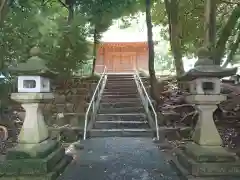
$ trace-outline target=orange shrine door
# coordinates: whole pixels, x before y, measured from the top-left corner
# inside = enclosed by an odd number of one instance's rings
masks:
[[[110,72],[118,73],[129,72],[133,72],[135,68],[136,64],[136,53],[132,52],[130,53],[126,52],[128,53],[118,53],[114,52],[110,57],[108,64],[108,68]]]

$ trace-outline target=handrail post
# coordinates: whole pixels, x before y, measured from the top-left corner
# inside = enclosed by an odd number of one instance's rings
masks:
[[[142,99],[142,101],[144,104],[145,109],[147,114],[149,114],[149,107],[151,108],[153,113],[154,113],[155,124],[156,128],[156,132],[157,140],[159,140],[159,130],[157,114],[155,110],[149,97],[144,85],[139,75],[137,70],[135,70],[135,76],[134,74],[135,81],[137,85],[138,91],[141,97],[141,93],[143,95],[144,99]],[[141,91],[142,91],[144,92],[139,92],[141,87]]]
[[[101,96],[101,94],[105,85],[106,77],[105,79],[106,71],[106,66],[104,66],[104,70],[99,80],[92,97],[86,112],[85,114],[84,131],[83,139],[84,139],[85,141],[86,137],[88,122],[88,116],[91,109],[92,112],[91,117],[91,121],[94,117],[95,119],[95,114],[96,108],[99,108],[95,106],[96,104],[95,105],[96,101],[98,103],[99,100]],[[94,99],[97,97],[97,100]],[[99,89],[100,88],[102,89]]]

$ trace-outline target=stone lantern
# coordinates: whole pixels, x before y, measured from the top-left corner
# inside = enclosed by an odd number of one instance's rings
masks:
[[[223,68],[214,64],[212,59],[209,58],[208,51],[204,48],[200,48],[198,52],[198,60],[195,65],[194,68],[184,74],[179,80],[189,82],[190,88],[190,95],[186,96],[186,101],[194,105],[199,113],[199,117],[192,138],[192,142],[186,144],[184,148],[176,150],[176,164],[179,166],[180,170],[187,172],[186,175],[201,176],[205,176],[240,175],[240,164],[237,160],[235,154],[229,152],[224,148],[222,146],[222,140],[213,120],[213,113],[216,109],[218,104],[222,101],[226,100],[226,95],[220,94],[221,87],[220,78],[230,76],[235,74],[238,68]]]
[[[26,113],[23,125],[19,135],[18,145],[8,151],[4,162],[0,164],[0,174],[25,179],[32,179],[36,178],[45,179],[52,179],[56,178],[71,160],[65,153],[65,151],[56,140],[50,139],[47,126],[44,120],[41,103],[47,102],[53,99],[54,97],[50,90],[50,78],[57,75],[46,67],[44,60],[38,57],[39,49],[34,47],[31,51],[31,58],[15,67],[10,68],[10,71],[18,75],[18,93],[12,93],[11,98],[15,101],[21,103],[26,112]]]

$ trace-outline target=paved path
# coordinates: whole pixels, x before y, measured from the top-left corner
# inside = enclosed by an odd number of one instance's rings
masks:
[[[83,143],[84,145],[84,149],[76,153],[76,157],[72,164],[71,163],[63,174],[58,180],[180,180],[176,173],[170,166],[166,160],[165,161],[164,155],[155,145],[150,138],[96,138],[87,140]]]

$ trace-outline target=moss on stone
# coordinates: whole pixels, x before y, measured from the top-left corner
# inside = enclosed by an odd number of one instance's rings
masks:
[[[3,175],[5,176],[0,177],[1,180],[56,180],[59,175],[64,171],[66,167],[72,160],[72,158],[68,156],[64,156],[64,157],[54,168],[50,173],[48,173],[40,175],[35,175],[37,174],[31,175],[23,175],[13,176],[9,176]]]
[[[62,148],[60,148],[53,152],[45,158],[41,159],[24,159],[10,160],[6,160],[0,163],[0,174],[5,175],[34,175],[45,174],[53,170],[53,169],[56,165],[65,155],[65,150]]]
[[[199,162],[232,162],[236,161],[236,156],[233,154],[227,151],[223,148],[219,147],[206,147],[197,145],[197,144],[190,143],[185,146],[185,153],[196,161]]]
[[[220,177],[225,176],[240,176],[240,162],[237,161],[233,162],[198,162],[193,159],[184,152],[185,151],[180,150],[176,150],[175,152],[176,154],[177,160],[188,172],[190,174],[194,176],[200,177],[204,176],[204,177],[208,176],[209,177],[216,176]]]
[[[41,143],[35,145],[23,144],[19,144],[15,147],[9,150],[6,156],[6,159],[9,160],[21,159],[38,158],[43,158],[50,154],[53,151],[58,147],[59,147],[59,143],[58,142],[54,140],[49,139]]]

